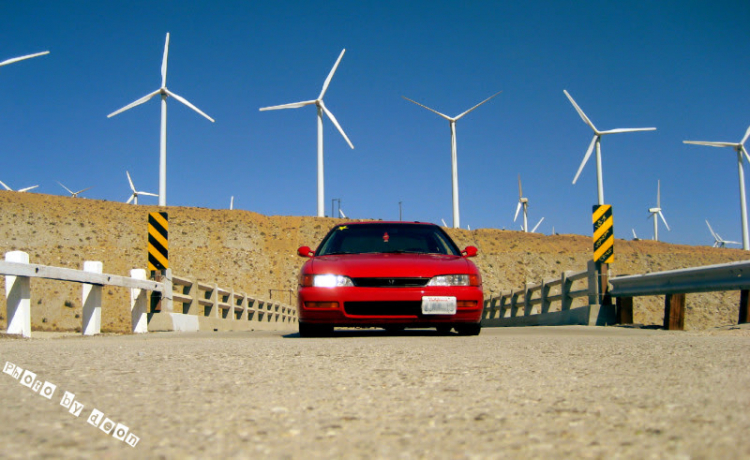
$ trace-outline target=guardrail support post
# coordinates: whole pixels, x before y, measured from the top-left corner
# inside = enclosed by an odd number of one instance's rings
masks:
[[[19,334],[27,338],[31,336],[30,315],[30,278],[19,276],[5,276],[5,287],[7,303],[6,307],[7,329],[7,334]],[[5,254],[5,260],[9,262],[22,263],[29,264],[29,254],[19,251],[12,251]]]
[[[685,293],[679,294],[667,294],[665,298],[664,328],[668,330],[684,330],[684,321]]]
[[[102,285],[82,284],[82,302],[83,306],[82,323],[82,335],[93,335],[101,333],[101,313]],[[83,271],[102,274],[103,270],[103,266],[102,262],[96,261],[84,261]]]
[[[570,297],[570,291],[572,286],[572,282],[568,278],[570,272],[564,271],[561,278],[561,311],[571,310],[572,299]]]
[[[633,324],[633,297],[616,297],[616,324]]]
[[[148,308],[148,291],[141,289],[130,289],[131,301],[131,317],[132,333],[148,333],[148,328],[147,314]],[[137,279],[146,280],[146,269],[132,269],[130,272],[131,278]]]
[[[740,296],[739,317],[738,324],[750,323],[750,291],[746,290],[742,290]]]

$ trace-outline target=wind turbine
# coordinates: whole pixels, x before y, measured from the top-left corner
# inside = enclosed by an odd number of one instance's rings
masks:
[[[126,171],[127,176],[132,192],[132,194],[128,200],[127,200],[126,204],[128,204],[132,201],[134,205],[138,205],[138,196],[141,195],[153,196],[158,197],[159,195],[147,192],[137,191],[134,185],[131,177],[128,171]]]
[[[743,243],[737,242],[724,240],[715,232],[713,230],[708,221],[706,219],[706,222],[711,233],[715,240],[713,247],[722,247],[720,248],[726,247],[726,244],[736,244],[740,245]]]
[[[38,187],[38,185],[33,185],[35,186],[28,187],[21,189],[20,189],[15,192],[25,192],[33,189]],[[0,185],[1,185],[8,191],[15,191],[9,187],[4,183],[1,181],[0,180]]]
[[[70,193],[73,198],[77,198],[79,194],[92,188],[94,187],[90,187],[74,192],[61,183],[62,182],[57,181],[57,183]]]
[[[404,96],[401,96],[405,99],[434,113],[449,121],[451,132],[451,152],[452,174],[452,193],[453,215],[453,228],[460,228],[459,205],[458,184],[457,161],[456,132],[456,122],[469,113],[498,95],[501,91],[494,94],[478,104],[455,117],[450,117]]]
[[[667,228],[668,231],[671,231],[664,217],[660,204],[660,182],[658,179],[657,186],[657,207],[649,208],[649,212],[654,221],[654,240],[658,242],[658,217],[662,217],[661,218]]]
[[[527,217],[528,199],[524,197],[523,198],[522,189],[520,174],[518,176],[519,200],[514,218],[514,222],[516,221],[520,210],[523,208],[523,224],[522,228],[524,232],[528,232],[528,222]]]
[[[161,114],[160,137],[159,197],[159,206],[166,206],[166,124],[167,110],[166,99],[170,96],[192,109],[213,123],[215,120],[204,113],[184,98],[167,89],[166,85],[167,69],[167,63],[169,44],[169,33],[167,33],[166,38],[161,69],[162,81],[161,87],[155,91],[106,116],[109,118],[146,102],[159,94],[161,98]]]
[[[341,217],[341,218],[348,219],[348,218],[342,210],[340,207],[338,210]]]
[[[637,237],[637,235],[634,229],[632,229],[633,237],[633,241],[640,241],[641,239]]]
[[[689,141],[682,141],[687,144],[703,145],[717,147],[731,147],[737,152],[737,160],[739,175],[740,197],[742,232],[742,244],[744,250],[750,250],[750,239],[748,233],[748,227],[746,203],[745,186],[743,162],[743,154],[750,162],[750,157],[744,146],[745,143],[750,136],[750,126],[741,142],[737,143],[721,142]]]
[[[598,194],[598,204],[603,206],[604,200],[600,144],[602,135],[630,132],[647,131],[657,130],[654,128],[621,128],[605,131],[599,131],[585,114],[566,90],[563,91],[572,104],[582,119],[594,132],[594,136],[590,144],[582,162],[573,180],[573,184],[575,184],[582,170],[590,157],[595,145],[596,147],[597,182]]]
[[[317,213],[318,217],[325,217],[324,186],[324,167],[323,144],[323,112],[328,117],[338,130],[351,148],[355,148],[339,124],[335,117],[325,106],[323,99],[333,76],[346,50],[343,49],[325,81],[319,95],[316,99],[294,103],[260,108],[260,111],[274,110],[305,107],[304,106],[316,104],[317,110],[317,174]]]
[[[36,53],[19,57],[8,59],[4,61],[0,62],[0,67],[20,61],[40,56],[44,55],[49,54],[49,51],[45,51],[37,53]]]

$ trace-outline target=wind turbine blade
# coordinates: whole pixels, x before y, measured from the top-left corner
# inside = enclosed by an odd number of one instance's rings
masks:
[[[501,93],[503,91],[499,91],[468,110],[455,117],[454,120],[458,120],[464,116],[477,108],[487,102]]]
[[[298,108],[309,105],[315,104],[317,102],[314,100],[305,101],[281,105],[265,107],[259,109],[259,111],[277,110],[281,109]]]
[[[215,120],[203,112],[184,98],[170,91],[165,89],[166,93],[170,96],[174,98],[203,116],[211,122],[215,122]]]
[[[61,182],[57,181],[55,181],[67,191],[71,194],[74,194],[74,192],[62,184]]]
[[[661,208],[660,203],[660,180],[658,180],[657,183],[657,208]]]
[[[417,102],[404,96],[401,97],[411,102],[428,110],[444,118],[449,121],[454,121],[452,118],[433,109]]]
[[[717,238],[717,234],[715,233],[710,225],[710,223],[706,220],[705,220],[710,231],[713,237],[714,237],[718,242],[719,238]]]
[[[128,200],[127,199],[126,204],[130,204],[132,202],[136,195],[134,194],[132,194]]]
[[[683,141],[683,143],[688,144],[700,145],[718,147],[736,147],[740,144],[735,143],[721,142],[716,142],[696,141]]]
[[[146,102],[155,96],[160,94],[160,90],[157,90],[135,101],[116,111],[108,115],[107,117],[110,118],[129,109],[142,104]]]
[[[318,98],[319,100],[323,98],[324,94],[325,94],[335,72],[345,52],[345,49],[343,49],[334,65],[325,81],[320,94]]]
[[[89,187],[81,190],[77,192],[76,191],[76,195],[80,194],[94,187],[92,186],[93,187]]]
[[[578,170],[572,183],[575,184],[584,167],[592,153],[595,143],[598,138],[598,135],[595,135],[591,142],[589,147],[581,164],[580,165]]]
[[[633,234],[634,239],[637,239],[637,236],[635,231],[633,230],[635,229],[631,229]]]
[[[598,134],[599,132],[582,110],[577,104],[569,93],[565,90],[563,91],[576,110],[584,122],[591,127],[594,132]]]
[[[44,55],[49,54],[49,51],[43,51],[45,52],[41,52],[23,56],[14,58],[8,59],[4,61],[0,62],[0,66],[2,66],[14,63],[20,61]]]
[[[669,227],[665,218],[663,214],[660,209],[660,211],[658,213],[665,225],[668,231],[671,231],[670,227]]]
[[[38,187],[38,185],[33,186],[29,187],[28,187],[18,190],[18,192],[25,192],[34,189]]]
[[[544,218],[544,216],[536,225],[532,230],[531,233],[535,233],[540,224],[543,222]]]
[[[514,218],[514,222],[516,221],[520,210],[522,206],[522,204],[520,201],[517,206]]]
[[[163,60],[161,68],[162,82],[162,88],[166,88],[167,68],[168,52],[169,46],[169,42],[170,34],[167,32],[166,37],[164,51],[163,56]]]
[[[136,190],[134,186],[133,182],[130,176],[128,171],[126,171],[126,174],[131,188],[133,192],[136,192]]]
[[[520,174],[518,176],[519,195],[519,199],[523,198],[522,197],[522,188]],[[520,203],[519,204],[520,206]]]
[[[346,219],[348,218],[340,208],[339,207],[339,212],[342,218]]]
[[[744,146],[745,145],[741,145],[741,149],[748,161],[750,162],[750,156]]]
[[[336,127],[351,148],[354,149],[353,145],[345,133],[332,113],[326,108],[324,104],[320,100],[320,104],[323,110]]]
[[[441,222],[442,221],[444,227],[448,227],[447,224],[444,219],[441,218]]]
[[[13,190],[6,185],[6,184],[1,181],[0,180],[0,185],[2,185],[7,191],[11,191]]]
[[[139,195],[143,195],[157,197],[160,195],[156,194],[147,192],[138,192]]]
[[[748,130],[747,130],[745,135],[740,143],[744,145],[747,140],[750,136],[750,127],[748,127]]]
[[[650,131],[654,131],[657,129],[654,127],[650,127],[648,128],[621,128],[610,130],[600,132],[599,134],[604,135],[608,134],[621,133],[633,132]]]

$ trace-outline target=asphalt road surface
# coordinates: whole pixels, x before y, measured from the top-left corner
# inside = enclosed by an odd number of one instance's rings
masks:
[[[33,333],[40,338],[20,339],[0,337],[0,365],[10,372],[12,364],[35,373],[40,385],[55,384],[50,400],[39,394],[52,388],[30,390],[8,373],[0,373],[0,458],[219,458],[310,459],[657,458],[691,459],[750,458],[750,372],[748,368],[750,330],[741,328],[708,333],[595,327],[485,328],[479,337],[439,336],[432,332],[409,331],[390,335],[374,330],[338,333],[334,338],[300,339],[296,333],[270,332],[222,333],[159,333],[144,335],[109,335],[86,338]],[[94,421],[121,423],[122,441],[87,422]],[[78,418],[61,405],[66,391],[74,409],[80,409]]]

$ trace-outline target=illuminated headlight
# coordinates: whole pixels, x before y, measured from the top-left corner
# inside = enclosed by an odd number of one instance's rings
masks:
[[[469,275],[442,275],[440,276],[435,276],[428,282],[427,286],[470,286],[471,279]]]
[[[313,287],[327,287],[329,288],[338,287],[354,286],[352,280],[345,276],[339,275],[328,274],[324,275],[315,275],[313,279]]]

